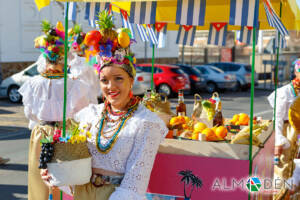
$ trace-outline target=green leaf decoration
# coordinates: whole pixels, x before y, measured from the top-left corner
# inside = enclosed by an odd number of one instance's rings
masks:
[[[211,102],[207,100],[203,100],[205,101],[202,101],[202,106],[206,108],[211,108]]]
[[[82,28],[79,24],[75,24],[73,28],[74,33],[76,34],[80,34],[82,32]]]
[[[46,33],[52,28],[50,22],[46,20],[43,20],[42,23],[42,30],[45,34]]]
[[[113,21],[112,17],[113,16],[109,15],[109,12],[105,10],[101,11],[103,12],[99,12],[98,17],[99,20],[96,20],[96,22],[99,26],[100,30],[105,29],[111,29],[115,27]]]

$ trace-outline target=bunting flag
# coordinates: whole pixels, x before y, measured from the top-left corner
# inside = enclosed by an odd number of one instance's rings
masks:
[[[195,37],[196,30],[196,26],[194,26],[180,25],[177,36],[176,43],[177,44],[193,46]]]
[[[253,29],[254,31],[253,27],[245,26],[243,26],[239,32],[238,37],[239,42],[244,43],[248,45],[252,45],[253,41]],[[258,38],[259,28],[256,28],[256,43],[257,45]]]
[[[281,36],[280,34],[280,39],[278,43],[278,31],[276,31],[276,34],[274,44],[275,48],[278,48],[278,45],[280,49],[283,49],[287,47],[287,45],[286,41],[285,36]]]
[[[96,20],[88,20],[89,24],[92,28],[96,28],[97,26],[97,25],[95,21]]]
[[[50,0],[35,0],[35,2],[39,11],[44,7],[48,6],[50,4]]]
[[[146,25],[146,27],[147,33],[150,39],[151,45],[156,45],[158,44],[158,40],[154,30],[153,27],[152,28],[150,24]]]
[[[155,24],[156,11],[157,3],[156,1],[148,1],[146,2],[131,2],[130,16],[129,21],[130,19],[130,23],[141,24]]]
[[[68,18],[68,20],[76,21],[76,17],[77,11],[76,13],[77,3],[75,2],[69,2]],[[66,4],[68,3],[65,3],[65,9],[64,14],[66,14]]]
[[[259,0],[230,0],[230,16],[229,23],[230,25],[247,26],[254,27],[258,27],[259,4]]]
[[[128,28],[131,32],[132,39],[135,39],[135,34],[133,26],[133,24],[129,22],[129,17],[126,11],[122,9],[120,9],[120,13],[122,24],[122,25],[124,28]]]
[[[144,26],[140,24],[136,24],[137,29],[140,37],[143,42],[148,42],[149,40],[149,36],[148,38],[147,32]]]
[[[287,36],[288,34],[288,32],[284,25],[280,19],[275,12],[269,0],[263,0],[264,7],[266,14],[268,22],[270,26],[276,28],[282,36]]]
[[[166,40],[167,28],[167,23],[156,23],[155,26],[155,28],[157,32],[158,43],[157,48],[165,48],[166,44]]]
[[[208,37],[208,44],[211,44],[219,46],[224,46],[226,45],[227,29],[227,23],[211,23]]]
[[[176,20],[176,24],[187,25],[199,26],[203,26],[204,24],[205,18],[206,4],[206,0],[178,0],[177,3]]]
[[[98,3],[92,2],[90,3],[86,3],[85,15],[85,19],[89,20],[89,24],[95,24],[95,20],[98,20],[98,16],[99,12],[103,11],[104,10],[111,10],[110,3],[104,2]],[[95,27],[94,25],[93,27]]]

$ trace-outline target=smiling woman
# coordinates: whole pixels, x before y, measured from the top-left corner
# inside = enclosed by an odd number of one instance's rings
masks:
[[[140,200],[145,199],[145,195],[150,177],[151,171],[158,148],[168,131],[163,121],[155,114],[142,105],[139,97],[133,96],[131,89],[133,85],[136,74],[135,63],[135,59],[129,48],[130,42],[130,32],[126,29],[120,29],[118,34],[113,28],[112,18],[105,11],[100,14],[99,24],[101,28],[100,31],[95,30],[86,34],[86,42],[93,45],[92,54],[97,57],[95,67],[99,73],[100,83],[104,99],[104,103],[100,104],[92,104],[78,112],[75,116],[75,120],[79,123],[80,129],[91,132],[91,137],[87,139],[89,151],[92,156],[92,174],[91,181],[84,185],[77,185],[73,187],[73,193],[74,200],[122,200],[126,199],[135,200]],[[41,172],[44,181],[49,185],[49,176],[46,169]]]

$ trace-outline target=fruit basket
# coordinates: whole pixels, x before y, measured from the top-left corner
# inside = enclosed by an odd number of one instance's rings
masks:
[[[43,169],[47,168],[48,172],[51,177],[49,181],[51,185],[56,186],[81,185],[89,182],[92,174],[92,160],[90,155],[88,149],[86,142],[86,137],[90,136],[89,132],[85,130],[79,130],[78,125],[73,125],[71,130],[67,131],[66,137],[63,137],[59,129],[55,130],[54,136],[47,137],[41,140],[42,145],[42,149],[40,157],[40,164],[39,168]]]

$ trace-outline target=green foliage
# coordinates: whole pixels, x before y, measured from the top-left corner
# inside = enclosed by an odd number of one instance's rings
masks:
[[[202,103],[202,106],[205,108],[211,108],[212,106],[210,101],[206,100],[205,99]]]
[[[43,20],[42,23],[41,27],[42,25],[42,31],[45,33],[47,33],[52,27],[49,21],[45,20]]]
[[[73,28],[74,33],[76,34],[80,34],[82,32],[82,28],[79,24],[75,24]]]
[[[111,29],[115,27],[113,21],[112,17],[113,16],[109,15],[109,12],[105,10],[101,11],[103,12],[99,12],[98,17],[99,21],[98,19],[96,22],[99,26],[100,30],[105,29]]]

